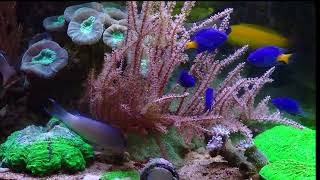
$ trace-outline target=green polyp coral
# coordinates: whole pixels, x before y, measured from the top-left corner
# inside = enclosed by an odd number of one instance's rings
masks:
[[[65,19],[63,15],[59,15],[61,16],[58,16],[55,22],[53,22],[53,26],[54,24],[55,26],[63,24],[65,21]]]
[[[112,35],[112,43],[116,44],[124,39],[124,33],[117,31],[115,32],[113,32]]]
[[[143,58],[141,59],[140,68],[140,73],[145,77],[147,75],[148,69],[149,60],[147,58]]]
[[[39,64],[46,65],[50,64],[56,60],[56,52],[48,48],[44,48],[46,49],[42,49],[38,55],[34,56],[31,60],[32,63],[35,64]]]
[[[296,179],[303,180],[312,180],[316,179],[316,172],[315,165],[303,163],[295,160],[289,160],[291,159],[287,160],[280,160],[265,166],[261,169],[259,173],[264,179],[271,180],[298,180]]]
[[[64,170],[72,172],[84,170],[87,161],[91,160],[93,157],[93,148],[82,140],[81,137],[71,131],[62,125],[54,125],[53,121],[50,120],[51,124],[49,128],[31,125],[22,130],[12,133],[3,144],[0,145],[0,159],[2,166],[8,167],[14,171],[29,171],[34,175],[41,176],[53,173],[59,170]]]
[[[85,34],[87,34],[91,32],[92,31],[95,20],[95,17],[93,16],[91,16],[89,17],[83,21],[80,25],[80,31]]]
[[[102,180],[113,180],[125,178],[130,178],[132,180],[139,180],[140,178],[139,172],[135,170],[131,170],[125,171],[117,170],[119,171],[112,171],[104,173],[100,178]]]
[[[260,174],[262,176],[267,180],[280,179],[315,179],[315,164],[316,166],[315,157],[315,144],[315,130],[310,129],[306,128],[302,129],[297,129],[292,127],[286,126],[277,126],[273,128],[262,133],[255,137],[254,142],[259,149],[265,154],[271,163],[261,169]]]

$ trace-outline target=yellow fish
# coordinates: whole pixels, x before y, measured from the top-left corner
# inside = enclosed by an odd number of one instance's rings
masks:
[[[264,46],[271,46],[269,45],[277,46],[283,48],[288,48],[289,44],[289,43],[288,39],[280,34],[279,33],[267,28],[256,25],[250,24],[239,24],[237,25],[232,25],[230,34],[228,36],[228,42],[233,45],[244,45],[248,44],[250,48],[254,48],[253,49]]]

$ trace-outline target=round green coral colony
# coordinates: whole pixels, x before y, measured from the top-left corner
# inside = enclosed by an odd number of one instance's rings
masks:
[[[84,142],[81,137],[71,131],[62,125],[55,125],[49,129],[42,127],[31,125],[22,130],[12,133],[3,144],[0,145],[0,159],[2,166],[8,167],[14,171],[26,171],[30,172],[34,175],[41,176],[49,174],[61,170],[66,170],[72,172],[84,170],[86,165],[86,162],[92,159],[94,155],[92,146]]]
[[[102,175],[100,179],[103,180],[113,180],[120,179],[118,180],[123,179],[130,178],[132,180],[138,180],[140,179],[140,175],[138,171],[134,170],[129,170],[125,171],[117,170],[118,171],[113,171],[107,172]]]

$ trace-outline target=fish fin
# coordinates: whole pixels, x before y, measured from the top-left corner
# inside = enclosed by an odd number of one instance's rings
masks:
[[[293,54],[282,54],[277,57],[277,61],[283,62],[287,64],[289,64],[289,60],[291,59],[292,55]]]
[[[187,49],[194,49],[198,48],[198,44],[194,41],[189,41],[191,42],[187,42],[186,45]]]

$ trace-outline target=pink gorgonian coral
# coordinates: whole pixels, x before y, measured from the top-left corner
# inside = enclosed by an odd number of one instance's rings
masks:
[[[209,26],[218,30],[225,32],[229,25],[230,15],[234,9],[229,8],[212,16],[206,20],[194,25],[188,30],[184,27],[185,20],[195,3],[191,1],[185,2],[180,14],[172,15],[176,3],[171,1],[165,2],[155,2],[147,1],[142,4],[141,11],[138,11],[137,2],[129,1],[127,5],[128,19],[124,42],[121,48],[113,50],[111,54],[106,54],[102,70],[97,76],[94,70],[89,75],[87,92],[91,113],[97,118],[102,119],[120,128],[125,132],[138,132],[145,133],[152,132],[165,133],[168,126],[175,125],[188,143],[194,135],[203,135],[204,132],[215,134],[213,126],[221,125],[231,132],[241,132],[251,141],[252,134],[249,128],[243,124],[244,120],[268,121],[291,125],[302,129],[301,125],[291,120],[281,117],[278,111],[272,114],[267,107],[268,98],[264,99],[255,108],[254,101],[256,95],[265,83],[271,82],[270,76],[275,68],[270,68],[263,76],[251,78],[242,77],[240,73],[244,66],[245,62],[240,62],[215,89],[214,105],[205,112],[205,90],[212,86],[213,82],[217,81],[217,77],[222,70],[245,54],[249,46],[243,46],[223,59],[216,59],[217,49],[214,53],[202,52],[196,56],[189,71],[197,80],[195,86],[187,89],[177,84],[170,89],[166,90],[171,75],[174,69],[180,65],[190,60],[185,51],[185,44],[190,40],[190,36],[202,28]],[[146,72],[142,75],[141,63],[146,64]],[[148,63],[142,62],[147,59]]]

